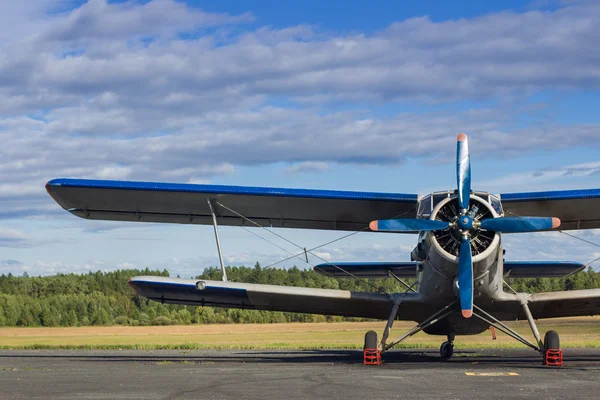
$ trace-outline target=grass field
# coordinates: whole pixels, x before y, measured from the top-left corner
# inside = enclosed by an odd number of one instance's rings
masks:
[[[48,348],[73,349],[291,349],[362,349],[364,332],[374,330],[380,334],[385,324],[384,322],[362,322],[354,323],[344,322],[342,323],[311,323],[212,325],[134,327],[121,326],[64,328],[0,328],[0,349],[44,349]],[[584,318],[569,318],[538,321],[538,327],[542,335],[548,330],[553,329],[559,332],[563,347],[600,347],[600,317],[586,317]],[[478,335],[457,337],[455,344],[457,348],[492,348],[525,347],[497,330],[497,340],[492,340],[491,331]],[[445,338],[441,336],[431,336],[421,333],[402,343],[400,347],[411,348],[437,348]],[[396,321],[389,340],[399,336],[412,327],[413,323]],[[533,341],[532,335],[527,322],[521,321],[507,324]]]

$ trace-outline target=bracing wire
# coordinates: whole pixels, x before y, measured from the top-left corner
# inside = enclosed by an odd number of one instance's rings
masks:
[[[273,266],[285,261],[295,258],[301,258],[300,255],[308,253],[315,257],[332,266],[344,273],[356,279],[360,278],[339,266],[334,264],[313,252],[315,250],[344,239],[354,235],[358,233],[366,231],[369,227],[367,226],[359,230],[343,236],[326,243],[307,250],[307,249],[299,245],[277,233],[267,228],[236,211],[228,207],[217,201],[214,202],[216,204],[241,218],[258,227],[263,229],[272,234],[292,245],[303,250],[302,252],[295,254],[244,227],[242,228],[265,241],[275,246],[291,255],[291,256],[285,259],[269,265],[268,267]],[[409,210],[393,218],[398,218],[407,214],[412,211]],[[319,268],[306,260],[302,260],[305,261],[314,268]],[[322,268],[321,271],[326,272]],[[376,286],[375,289],[379,289]]]
[[[215,202],[215,203],[245,220],[251,223],[260,228],[264,229],[268,232],[293,245],[303,250],[305,248],[297,244],[277,233],[267,228],[252,220],[224,205],[219,202]],[[334,264],[323,258],[311,251],[306,250],[306,252],[323,261],[331,265],[354,278],[359,279],[355,275]]]
[[[241,228],[255,236],[256,236],[266,242],[282,250],[291,255],[292,256],[287,259],[298,258],[314,267],[315,267],[315,265],[303,259],[301,256],[304,253],[295,254],[290,251],[267,239],[253,231],[245,227],[240,226],[240,228]],[[269,266],[268,266],[264,268],[269,268]]]
[[[600,244],[587,240],[576,235],[571,234],[566,232],[562,230],[558,230],[558,232],[565,235],[575,239],[594,246],[600,248]],[[600,257],[599,257],[587,263],[584,264],[587,266],[589,266],[599,260],[600,260]],[[521,217],[522,219],[522,216],[508,210],[504,210],[507,212],[517,217]],[[564,277],[566,277],[572,274],[569,274]]]
[[[587,240],[576,235],[571,234],[563,231],[562,230],[558,230],[559,233],[583,242],[600,248],[600,244]],[[600,260],[600,256],[585,264],[585,266],[590,266],[594,263]],[[564,280],[570,276],[574,275],[574,272],[571,272],[559,278],[559,281]],[[517,217],[522,217],[522,216],[508,210],[504,210],[508,213],[513,215]],[[572,288],[572,286],[568,288],[566,287],[564,288],[568,290]],[[568,283],[572,284],[570,281]]]
[[[364,227],[363,229],[356,231],[338,238],[330,241],[321,245],[314,247],[306,251],[313,251],[326,246],[347,238],[362,232],[366,231],[369,227]],[[303,252],[295,254],[294,255],[271,264],[266,267],[271,267],[301,255],[305,253]]]

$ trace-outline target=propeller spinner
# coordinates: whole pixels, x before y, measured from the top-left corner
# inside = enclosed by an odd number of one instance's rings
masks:
[[[471,239],[472,235],[480,229],[489,231],[505,233],[532,232],[556,228],[560,226],[559,218],[543,217],[509,217],[487,218],[477,222],[469,215],[471,187],[471,181],[470,160],[467,136],[462,132],[457,138],[457,157],[456,164],[458,193],[457,200],[460,213],[452,222],[422,219],[393,219],[372,221],[369,226],[371,230],[406,233],[422,231],[437,231],[451,229],[461,238],[460,245],[457,270],[460,304],[463,317],[470,318],[473,312],[473,269]]]

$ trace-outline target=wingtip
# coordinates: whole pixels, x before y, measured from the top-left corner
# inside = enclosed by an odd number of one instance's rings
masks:
[[[373,220],[375,221],[371,221],[369,225],[370,230],[375,231],[379,230],[378,229],[378,220]]]
[[[552,220],[552,227],[553,229],[558,228],[561,224],[561,220],[559,218],[553,217]]]
[[[135,279],[133,278],[129,278],[127,284],[128,282],[128,286],[134,290],[136,292],[140,294],[141,294],[140,289],[136,284],[136,281],[132,279]]]
[[[467,135],[463,133],[460,133],[457,137],[457,141],[462,142],[462,141],[466,141],[467,139]]]
[[[462,316],[465,318],[471,318],[472,314],[473,314],[472,310],[462,310]]]
[[[58,186],[62,186],[61,185],[62,180],[57,178],[53,179],[52,179],[45,184],[45,187],[48,192],[52,187]]]

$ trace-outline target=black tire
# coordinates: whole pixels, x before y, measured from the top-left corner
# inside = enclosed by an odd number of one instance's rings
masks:
[[[551,330],[551,331],[546,332],[544,339],[544,348],[545,350],[552,349],[560,349],[560,341],[558,333],[555,331]]]
[[[445,360],[449,360],[453,355],[453,343],[449,342],[443,342],[440,348],[440,354],[441,358]]]
[[[377,332],[373,331],[369,331],[365,333],[364,345],[364,349],[369,348],[374,349],[378,348]]]

